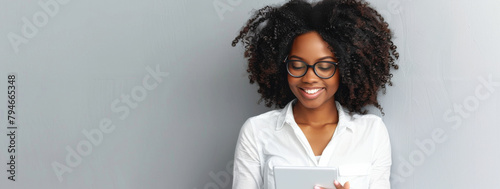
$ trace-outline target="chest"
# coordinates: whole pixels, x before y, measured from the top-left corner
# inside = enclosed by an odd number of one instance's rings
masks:
[[[330,141],[331,141],[336,129],[336,124],[332,124],[319,128],[315,128],[308,126],[300,126],[299,124],[299,127],[303,133],[309,144],[315,156],[320,156]]]

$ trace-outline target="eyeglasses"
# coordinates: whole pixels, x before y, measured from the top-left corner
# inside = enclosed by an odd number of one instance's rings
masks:
[[[321,61],[317,62],[312,65],[309,65],[305,62],[301,60],[288,60],[287,56],[284,61],[286,64],[287,70],[290,76],[298,78],[303,77],[307,72],[309,68],[309,67],[313,68],[314,73],[320,78],[324,79],[328,79],[332,77],[335,74],[337,65],[339,64],[337,62],[329,61]]]

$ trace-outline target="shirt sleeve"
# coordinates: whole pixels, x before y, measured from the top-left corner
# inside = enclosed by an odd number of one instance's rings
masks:
[[[376,145],[374,148],[374,158],[372,164],[372,169],[370,177],[370,189],[390,189],[391,185],[390,184],[390,176],[392,160],[391,159],[391,146],[389,137],[387,129],[381,118],[376,122],[377,130],[377,136],[374,143]]]
[[[258,189],[262,188],[263,181],[261,173],[261,160],[259,156],[257,143],[253,126],[252,126],[250,118],[243,125],[240,131],[239,137],[236,145],[234,161],[233,180],[233,189]]]

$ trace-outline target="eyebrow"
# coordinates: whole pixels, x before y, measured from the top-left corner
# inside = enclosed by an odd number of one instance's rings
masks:
[[[334,60],[335,60],[337,59],[331,56],[326,56],[321,58],[320,58],[315,61],[319,61],[330,58]],[[300,60],[304,61],[304,59],[298,56],[294,55],[290,56],[290,60],[292,58],[296,58]]]

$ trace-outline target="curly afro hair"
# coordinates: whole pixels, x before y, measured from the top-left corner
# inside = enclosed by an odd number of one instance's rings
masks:
[[[391,39],[392,33],[381,15],[366,2],[359,0],[325,0],[312,4],[302,0],[292,0],[281,6],[268,6],[256,11],[233,41],[231,46],[235,46],[240,40],[243,44],[245,49],[245,56],[248,60],[248,68],[250,83],[258,83],[259,87],[258,91],[268,107],[274,106],[282,108],[289,102],[295,98],[288,85],[286,68],[283,61],[290,51],[295,37],[310,31],[316,31],[328,43],[339,62],[339,66],[341,81],[339,88],[335,95],[335,100],[352,112],[363,114],[367,113],[365,106],[374,105],[383,113],[382,108],[378,102],[377,97],[378,91],[382,88],[384,94],[386,84],[391,85],[391,68],[398,69],[395,61],[399,56],[395,46]]]

